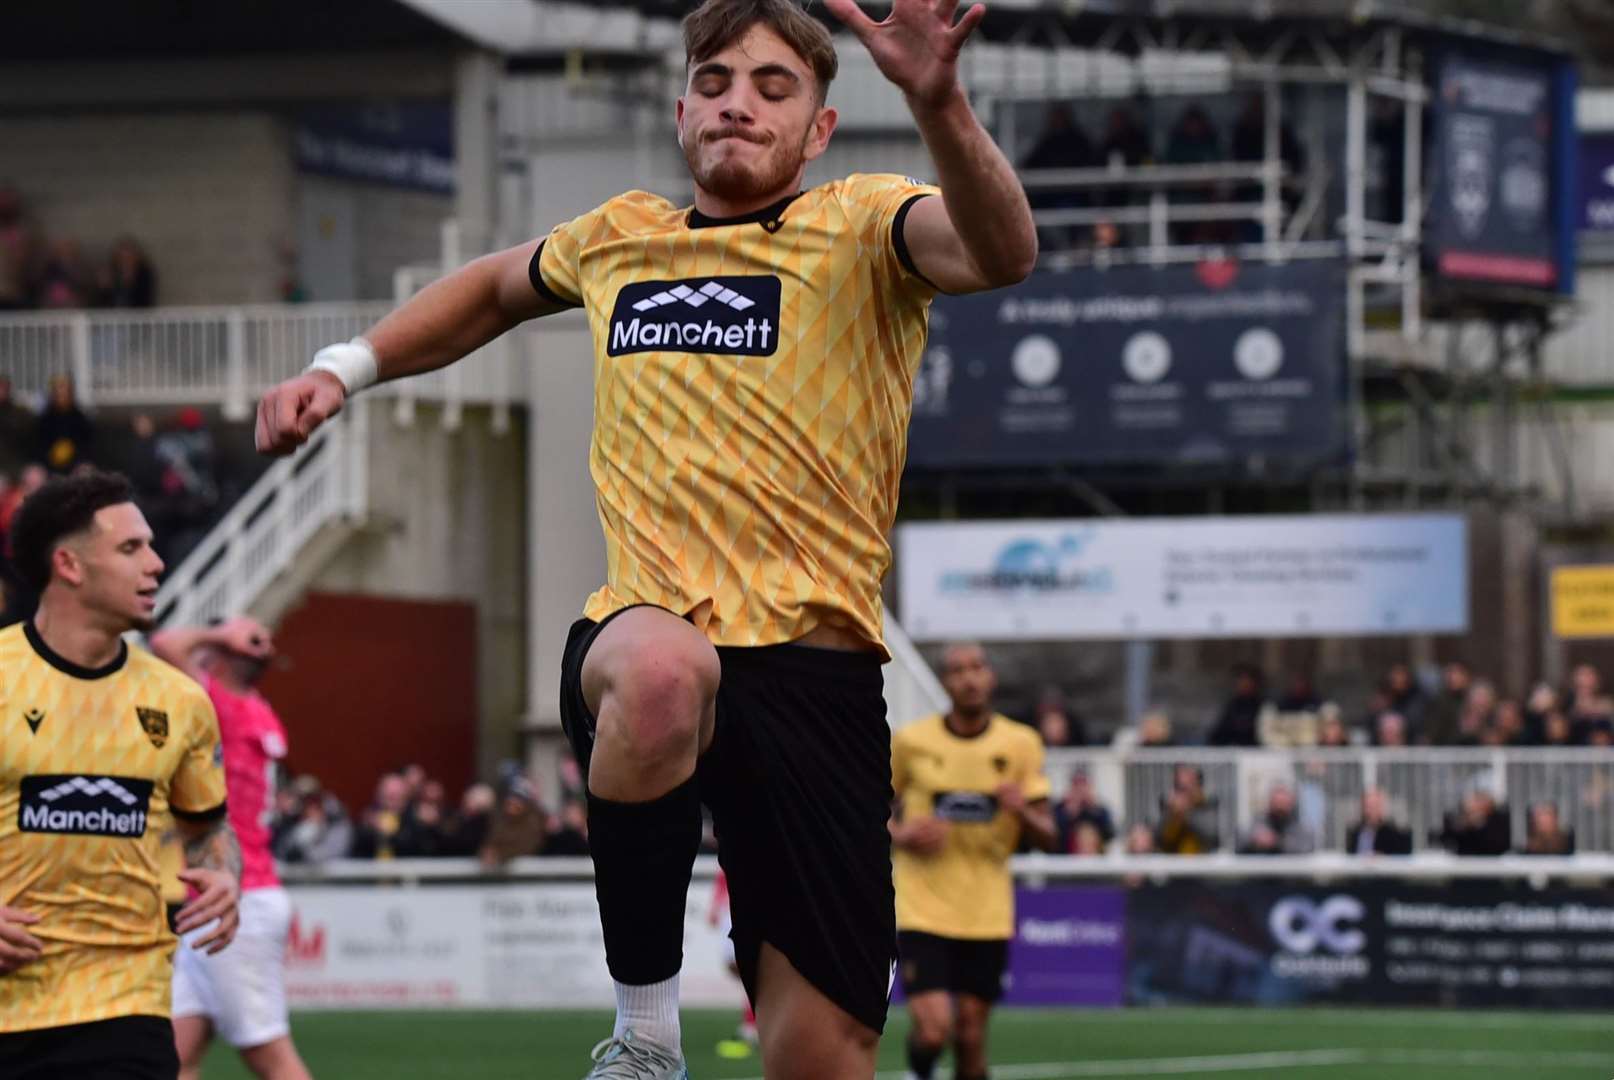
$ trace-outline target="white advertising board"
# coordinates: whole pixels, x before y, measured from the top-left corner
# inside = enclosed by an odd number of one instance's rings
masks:
[[[295,912],[287,959],[287,998],[293,1008],[484,1007],[611,1007],[615,1000],[606,962],[592,883],[536,883],[480,886],[428,886],[297,887],[291,891]],[[680,995],[690,1005],[737,1006],[743,1001],[739,982],[727,971],[724,936],[710,921],[711,881],[697,881],[690,885]]]
[[[917,640],[956,638],[1011,640],[1285,637],[1464,632],[1468,623],[1468,569],[1466,523],[1460,515],[1404,515],[1272,516],[909,524],[898,529],[899,607],[902,627]]]

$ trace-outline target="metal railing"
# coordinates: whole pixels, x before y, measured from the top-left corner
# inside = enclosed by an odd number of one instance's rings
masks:
[[[147,310],[39,312],[0,316],[0,374],[11,377],[16,394],[42,400],[53,376],[71,376],[80,404],[121,406],[218,405],[230,420],[250,417],[256,399],[266,388],[303,370],[317,349],[361,334],[395,306],[387,301],[358,303],[159,308]],[[371,394],[441,401],[450,406],[481,404],[504,406],[524,400],[526,382],[508,335],[445,372],[376,388]]]
[[[339,522],[357,525],[366,514],[368,478],[368,407],[362,398],[354,400],[338,417],[324,425],[298,453],[271,466],[179,566],[167,572],[158,596],[157,621],[165,625],[204,625],[210,618],[231,616],[249,609],[277,577],[288,570],[320,529]]]
[[[1439,851],[1438,837],[1447,816],[1459,809],[1466,793],[1485,788],[1509,814],[1514,852],[1524,849],[1530,806],[1543,802],[1554,805],[1564,828],[1573,830],[1578,852],[1614,852],[1614,749],[1574,748],[1351,748],[1272,750],[1182,748],[1127,751],[1058,749],[1048,752],[1048,771],[1057,801],[1074,771],[1087,770],[1099,795],[1123,826],[1157,823],[1177,766],[1188,765],[1202,770],[1204,790],[1213,801],[1221,849],[1231,851],[1264,809],[1271,789],[1281,783],[1294,790],[1300,823],[1313,834],[1319,851],[1344,851],[1348,830],[1359,818],[1361,795],[1368,788],[1380,788],[1388,796],[1391,820],[1410,831],[1415,851]]]

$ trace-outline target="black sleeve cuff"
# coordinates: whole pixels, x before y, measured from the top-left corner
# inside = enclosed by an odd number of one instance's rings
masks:
[[[204,824],[219,820],[225,816],[227,807],[226,802],[222,802],[215,807],[200,811],[189,811],[171,805],[170,809],[174,817],[179,820],[195,824]]]
[[[551,288],[543,278],[540,264],[546,240],[540,243],[529,264],[528,272],[530,282],[539,296],[550,303],[567,308],[580,308],[582,304],[562,298]]]
[[[892,228],[892,244],[899,262],[905,270],[938,292],[942,291],[919,271],[913,261],[905,236],[905,222],[910,211],[916,203],[925,198],[933,197],[931,193],[919,193],[908,198],[899,208],[894,218]]]

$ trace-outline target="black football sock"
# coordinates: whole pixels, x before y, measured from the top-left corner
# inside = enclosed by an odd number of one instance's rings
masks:
[[[937,1062],[943,1052],[943,1047],[922,1047],[910,1033],[906,1046],[909,1071],[921,1080],[930,1080]]]
[[[644,986],[671,979],[681,969],[686,897],[701,837],[702,818],[696,781],[694,777],[650,802],[624,803],[588,795],[589,838],[608,967],[614,981],[633,986]]]

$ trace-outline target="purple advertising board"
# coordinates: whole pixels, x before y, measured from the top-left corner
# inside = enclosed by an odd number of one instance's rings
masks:
[[[1126,891],[1116,887],[1064,887],[1035,890],[1023,888],[1016,891],[1016,937],[1012,944],[1004,1001],[1005,1005],[1115,1007],[1123,1004],[1126,951]]]

